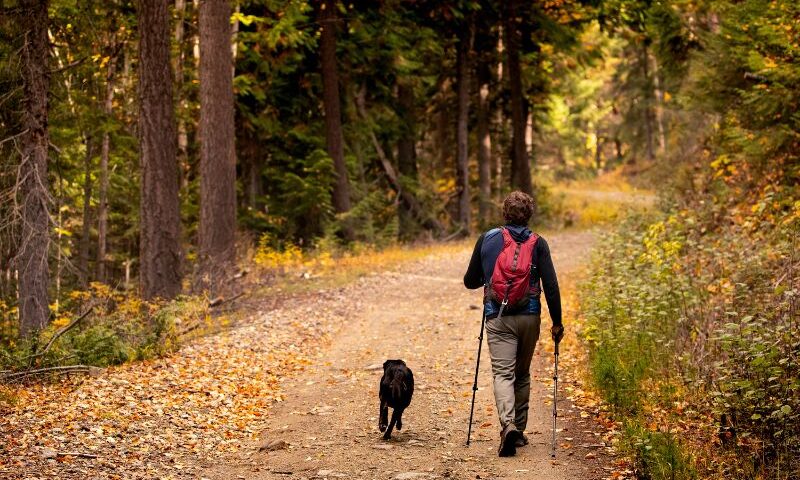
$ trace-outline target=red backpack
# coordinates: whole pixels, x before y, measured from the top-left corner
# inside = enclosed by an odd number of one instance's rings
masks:
[[[504,244],[502,249],[497,258],[491,279],[486,294],[488,298],[501,304],[506,303],[506,309],[510,311],[523,307],[529,303],[531,292],[531,280],[532,258],[533,252],[539,237],[534,232],[523,242],[516,242],[506,228],[502,228]]]

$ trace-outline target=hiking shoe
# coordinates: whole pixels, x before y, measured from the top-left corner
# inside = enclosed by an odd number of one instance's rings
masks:
[[[527,437],[524,433],[520,433],[519,438],[516,440],[515,444],[516,448],[524,447],[525,446],[529,444],[529,441]]]
[[[505,427],[501,434],[501,439],[498,454],[501,457],[508,457],[516,455],[516,443],[520,438],[521,432],[518,431],[513,423]]]

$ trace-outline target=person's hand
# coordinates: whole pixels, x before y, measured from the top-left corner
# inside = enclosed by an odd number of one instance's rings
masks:
[[[555,343],[559,343],[563,337],[564,333],[564,329],[563,325],[553,325],[551,328],[551,334],[553,339]]]

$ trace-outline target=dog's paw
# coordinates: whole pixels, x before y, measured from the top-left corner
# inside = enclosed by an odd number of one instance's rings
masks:
[[[380,422],[379,427],[380,432],[384,432],[387,430],[388,426],[387,424],[381,423]]]
[[[397,425],[396,423],[396,427],[398,430],[402,430],[402,421],[398,420]]]
[[[387,441],[390,440],[391,435],[387,433],[383,435],[383,440]]]

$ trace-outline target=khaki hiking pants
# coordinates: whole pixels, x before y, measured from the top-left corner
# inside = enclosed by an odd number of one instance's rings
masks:
[[[487,342],[490,352],[493,375],[494,394],[501,427],[502,430],[512,421],[520,432],[524,432],[527,424],[530,390],[530,367],[535,347],[539,337],[541,319],[540,315],[511,315],[500,318],[486,319]]]

